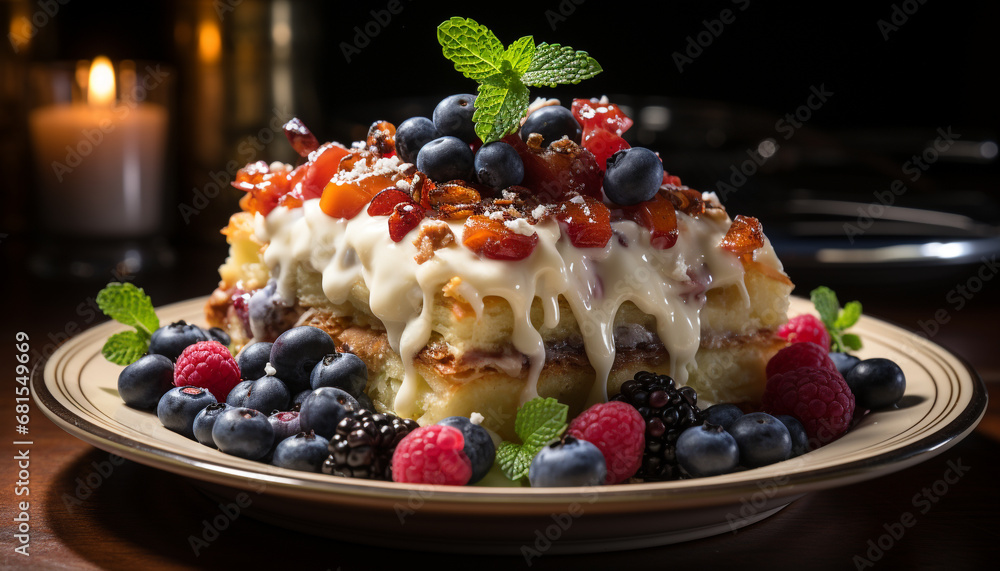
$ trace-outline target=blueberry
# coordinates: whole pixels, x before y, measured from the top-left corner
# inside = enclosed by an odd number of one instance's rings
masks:
[[[607,167],[604,179],[604,191],[607,197],[613,202],[620,205],[634,205],[650,199],[656,194],[662,183],[664,171],[660,158],[651,150],[639,146],[618,151],[607,160]]]
[[[264,414],[257,410],[241,407],[233,407],[222,412],[217,419],[212,430],[212,437],[219,450],[225,453],[251,460],[257,460],[264,457],[270,450],[274,439],[274,431]]]
[[[312,392],[312,390],[304,390],[294,395],[292,402],[292,410],[299,410],[294,407],[301,406],[301,404]]]
[[[328,439],[332,437],[338,424],[349,412],[359,410],[360,406],[356,399],[341,389],[330,387],[322,387],[313,391],[303,402],[300,409],[301,430],[306,431],[312,431]]]
[[[362,394],[367,384],[368,372],[366,364],[358,357],[351,353],[334,352],[325,356],[316,364],[311,373],[310,380],[310,385],[313,390],[324,386],[340,388],[357,398],[358,395]]]
[[[288,330],[281,334],[273,343],[270,355],[270,363],[276,371],[275,375],[286,383],[291,392],[296,393],[310,388],[310,376],[315,365],[327,355],[336,352],[335,345],[330,335],[318,328],[307,326],[300,326]]]
[[[474,168],[479,182],[495,189],[503,189],[522,183],[524,176],[524,167],[522,159],[514,148],[508,144],[500,141],[496,141],[483,145],[475,155],[474,162]]]
[[[830,352],[829,356],[832,361],[842,376],[846,377],[849,371],[856,365],[861,362],[861,359],[855,356],[846,353],[836,352]]]
[[[255,342],[246,346],[237,354],[236,359],[237,364],[240,371],[242,380],[254,380],[266,375],[265,367],[270,359],[270,354],[273,343],[269,342]]]
[[[551,142],[561,139],[564,135],[576,143],[581,144],[582,128],[570,110],[559,105],[549,105],[530,113],[521,127],[520,135],[526,142],[531,133],[537,133],[543,136],[542,146],[546,148]]]
[[[689,474],[696,477],[703,477],[729,473],[733,471],[738,467],[740,460],[740,451],[735,438],[720,425],[708,423],[688,428],[679,437],[676,444],[676,457],[679,465]]]
[[[212,437],[212,429],[219,416],[224,411],[232,407],[225,403],[214,403],[207,406],[198,413],[194,418],[192,427],[195,438],[199,443],[214,448],[218,448]]]
[[[896,363],[888,359],[882,358],[865,359],[853,367],[844,378],[855,397],[857,407],[873,410],[893,406],[899,402],[905,391],[906,382],[904,373]]]
[[[291,395],[287,386],[281,379],[273,376],[264,376],[254,381],[242,381],[231,390],[226,402],[232,406],[249,408],[270,414],[271,411],[284,411],[291,407]]]
[[[311,432],[309,433],[302,432],[284,439],[277,445],[272,460],[273,465],[285,468],[309,472],[319,473],[326,459],[330,456],[328,439]]]
[[[300,432],[301,428],[300,413],[289,411],[284,411],[271,414],[267,419],[271,425],[275,435],[275,446],[283,440]]]
[[[496,451],[495,445],[488,431],[480,425],[474,423],[468,418],[460,416],[452,416],[441,420],[436,424],[450,426],[460,430],[465,440],[464,451],[471,462],[472,468],[472,475],[468,483],[473,484],[482,479],[489,471],[494,463]]]
[[[442,136],[438,131],[432,121],[425,117],[413,117],[402,122],[396,130],[395,139],[395,146],[397,154],[403,162],[415,163],[418,153],[423,146],[429,142]]]
[[[729,403],[723,403],[709,406],[703,413],[704,422],[721,426],[723,429],[728,430],[732,423],[737,419],[743,415],[743,411],[737,406]]]
[[[159,401],[156,408],[157,416],[162,425],[171,430],[194,440],[193,425],[194,419],[199,412],[209,405],[217,402],[214,396],[207,389],[191,386],[184,386],[171,389],[164,394]]]
[[[571,436],[567,436],[543,448],[533,459],[529,469],[529,483],[533,487],[584,486],[593,486],[603,484],[607,475],[606,463],[603,455],[598,448],[588,441],[577,439]]]
[[[157,329],[151,336],[148,352],[165,356],[172,361],[176,360],[186,347],[200,341],[205,341],[211,339],[207,333],[196,325],[189,324],[181,320]]]
[[[168,357],[157,354],[149,354],[140,358],[123,369],[118,378],[118,388],[119,394],[127,406],[143,410],[154,410],[162,396],[173,387],[174,365]]]
[[[467,143],[473,143],[477,137],[475,133],[473,118],[476,96],[471,94],[458,94],[444,98],[435,108],[432,115],[434,125],[439,133],[443,136],[451,136],[459,139]],[[426,172],[418,166],[419,170]]]
[[[783,423],[788,430],[790,435],[792,444],[791,457],[796,457],[806,453],[810,450],[808,436],[802,423],[794,417],[789,415],[777,415],[776,418]]]
[[[423,172],[431,179],[442,182],[459,179],[464,180],[471,180],[474,170],[474,155],[468,144],[455,137],[449,136],[444,136],[427,143],[418,153],[416,165],[418,170]]]
[[[248,302],[248,318],[251,331],[255,339],[259,341],[272,341],[282,332],[293,326],[299,316],[292,306],[285,301],[277,291],[277,280],[270,280],[265,286],[253,293]]]
[[[789,459],[792,449],[792,443],[789,431],[781,421],[769,414],[757,412],[744,415],[733,422],[728,431],[735,439],[739,448],[741,464],[749,468],[758,467]]]
[[[209,340],[214,340],[228,347],[231,343],[231,336],[222,329],[218,327],[213,327],[206,331]]]

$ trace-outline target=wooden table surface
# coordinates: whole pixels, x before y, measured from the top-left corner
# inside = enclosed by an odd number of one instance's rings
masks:
[[[255,567],[342,570],[394,568],[424,564],[450,568],[504,569],[525,567],[524,558],[428,554],[360,546],[294,532],[239,516],[215,540],[195,553],[187,537],[201,533],[205,522],[219,514],[218,506],[185,478],[129,461],[114,465],[116,458],[69,435],[47,419],[32,400],[30,414],[30,484],[18,486],[15,435],[13,380],[16,331],[26,331],[35,346],[52,347],[69,333],[100,322],[86,307],[101,285],[39,280],[22,271],[6,283],[0,331],[4,391],[0,404],[6,461],[0,493],[0,516],[4,523],[1,569],[230,569],[243,562]],[[733,568],[857,569],[862,568],[991,569],[1000,543],[1000,492],[1000,409],[994,401],[977,430],[945,453],[910,468],[878,479],[806,495],[770,518],[733,533],[671,546],[608,554],[568,556],[545,555],[532,561],[533,569],[612,568],[639,563],[656,569]],[[996,283],[989,283],[960,310],[951,309],[933,339],[968,360],[983,378],[995,398],[1000,384],[1000,355],[995,328],[1000,324],[1000,301]],[[863,300],[867,313],[915,330],[933,318],[936,309],[947,308],[948,281],[920,289],[848,288],[846,298]],[[208,293],[215,283],[210,265],[162,276],[139,277],[138,281],[159,305]],[[16,553],[15,529],[21,501],[29,501],[30,557]],[[207,261],[222,259],[215,250],[203,256]],[[961,465],[963,473],[956,481],[952,467]],[[15,495],[23,486],[31,495]]]

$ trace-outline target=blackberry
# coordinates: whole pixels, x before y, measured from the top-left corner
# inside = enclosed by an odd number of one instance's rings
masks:
[[[391,464],[393,453],[399,442],[409,433],[420,426],[414,421],[400,418],[390,413],[375,413],[363,408],[356,411],[352,411],[340,421],[329,443],[329,456],[321,468],[324,473],[339,476],[379,480],[392,481]]]
[[[644,371],[636,374],[634,378],[621,384],[620,393],[611,399],[628,403],[635,407],[646,422],[645,443],[642,464],[635,477],[648,481],[676,480],[685,477],[678,465],[676,454],[676,442],[685,429],[702,423],[702,412],[697,405],[697,392],[691,387],[676,387],[673,379],[666,375],[658,375]]]

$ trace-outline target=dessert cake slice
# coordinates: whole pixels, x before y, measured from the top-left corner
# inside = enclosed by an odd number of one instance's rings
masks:
[[[713,194],[694,191],[660,168],[650,194],[640,201],[608,187],[607,178],[638,167],[614,164],[630,150],[608,160],[608,141],[566,136],[547,144],[540,133],[504,137],[523,165],[523,180],[499,190],[481,184],[482,175],[449,180],[417,170],[410,150],[396,149],[395,127],[383,121],[372,126],[367,140],[348,149],[332,142],[322,146],[295,120],[287,129],[291,141],[307,160],[300,165],[254,163],[241,170],[234,185],[247,192],[225,231],[231,254],[220,270],[222,281],[206,306],[209,323],[228,329],[237,349],[249,342],[271,340],[292,325],[312,325],[328,331],[340,349],[358,354],[370,368],[367,392],[378,408],[428,424],[453,415],[483,414],[483,424],[510,439],[517,406],[537,395],[554,397],[571,406],[570,415],[617,392],[620,384],[642,369],[670,375],[680,384],[693,385],[704,402],[750,402],[758,400],[764,387],[764,364],[784,343],[773,334],[785,320],[792,285],[755,218],[730,218]],[[582,125],[595,116],[620,125],[628,118],[607,101],[575,100],[572,112]]]

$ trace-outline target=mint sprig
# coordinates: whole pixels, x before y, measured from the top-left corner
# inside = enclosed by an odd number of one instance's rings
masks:
[[[526,403],[518,411],[515,421],[515,431],[522,444],[505,441],[498,447],[496,459],[505,475],[512,480],[519,480],[527,475],[532,461],[540,450],[561,436],[567,427],[568,406],[559,402],[555,399],[538,397]]]
[[[585,52],[556,44],[535,44],[532,36],[525,36],[515,41],[506,48],[492,31],[469,18],[454,17],[437,26],[437,37],[445,56],[453,62],[457,71],[479,83],[474,118],[476,135],[485,143],[495,141],[516,130],[530,103],[528,87],[553,86],[562,83],[576,83],[602,72],[601,66]]]
[[[107,360],[119,365],[129,365],[147,352],[152,333],[159,329],[159,321],[151,300],[142,289],[130,283],[121,283],[113,282],[99,292],[96,300],[99,307],[106,315],[125,325],[134,327],[136,331],[127,331],[114,334],[110,337],[102,348],[102,353]]]
[[[836,295],[831,289],[825,286],[821,286],[810,292],[810,298],[816,309],[822,322],[831,336],[831,351],[838,352],[845,352],[849,350],[858,350],[862,348],[862,342],[858,335],[844,332],[849,328],[856,324],[862,315],[862,304],[857,301],[852,301],[841,307]]]

